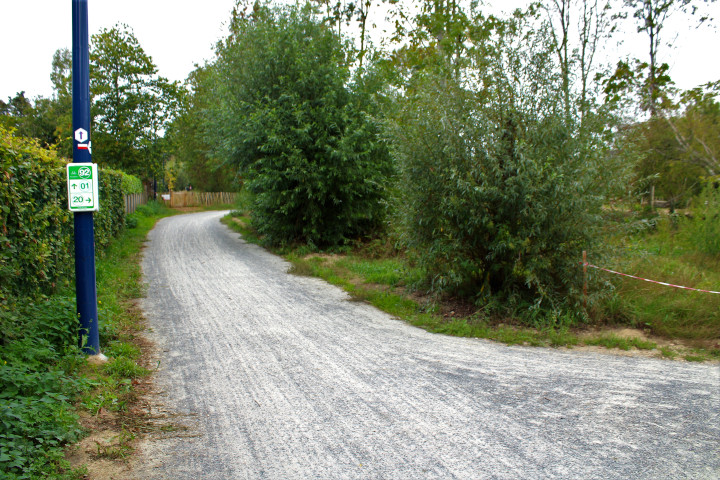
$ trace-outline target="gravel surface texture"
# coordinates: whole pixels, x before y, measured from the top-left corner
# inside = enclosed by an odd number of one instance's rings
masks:
[[[430,334],[359,302],[351,301],[344,292],[317,279],[289,275],[287,262],[245,242],[218,221],[227,212],[207,212],[164,218],[151,233],[142,268],[150,289],[143,303],[159,353],[160,367],[155,378],[165,406],[193,423],[189,434],[145,441],[135,470],[137,478],[194,479],[720,479],[720,366],[501,345],[487,341]]]

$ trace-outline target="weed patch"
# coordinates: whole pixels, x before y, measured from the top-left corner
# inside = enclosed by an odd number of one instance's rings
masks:
[[[86,411],[94,415],[104,411],[125,411],[133,398],[132,379],[145,375],[148,371],[135,363],[140,356],[140,348],[132,342],[135,332],[142,328],[142,319],[132,301],[143,294],[138,260],[143,241],[159,216],[170,214],[160,206],[151,204],[134,217],[134,228],[126,228],[123,234],[98,252],[96,266],[101,348],[113,360],[102,367],[89,364],[77,346],[78,326],[75,310],[74,292],[71,285],[49,296],[11,298],[0,306],[0,412],[0,477],[11,479],[39,478],[48,479],[81,479],[88,470],[82,466],[74,468],[65,460],[64,446],[79,440],[85,433],[79,422],[79,412]],[[121,456],[130,443],[122,442],[123,446],[116,453]]]

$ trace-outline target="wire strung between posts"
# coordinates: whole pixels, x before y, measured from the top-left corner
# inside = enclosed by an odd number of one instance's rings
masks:
[[[720,294],[720,291],[716,291],[706,290],[700,289],[677,285],[672,284],[648,279],[631,275],[615,271],[584,262],[585,266],[597,269],[611,273],[648,282],[676,288],[706,293]]]

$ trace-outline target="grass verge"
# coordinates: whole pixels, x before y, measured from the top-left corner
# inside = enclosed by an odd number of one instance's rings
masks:
[[[10,479],[86,479],[87,466],[81,464],[73,466],[66,457],[66,446],[76,442],[89,433],[98,418],[112,418],[110,428],[129,432],[113,449],[113,455],[129,451],[132,426],[128,410],[135,398],[133,383],[150,371],[140,363],[142,343],[136,335],[143,327],[142,315],[134,303],[143,293],[139,261],[142,243],[157,219],[171,213],[157,204],[150,204],[131,217],[128,228],[103,251],[98,253],[96,261],[98,305],[100,323],[101,349],[111,360],[105,364],[91,364],[77,347],[77,323],[73,288],[65,288],[50,296],[35,298],[17,298],[0,311],[0,323],[3,327],[0,339],[0,410],[2,414],[0,425],[0,477]],[[107,416],[107,411],[119,414]]]
[[[701,308],[701,313],[687,312],[701,303],[686,292],[670,292],[670,297],[641,291],[648,286],[622,283],[612,319],[607,321],[607,328],[596,329],[560,327],[553,328],[532,328],[524,326],[511,318],[490,318],[480,309],[451,299],[437,300],[412,290],[411,286],[417,283],[421,273],[400,255],[367,255],[363,248],[341,253],[308,253],[304,247],[293,249],[273,250],[292,263],[290,273],[318,277],[347,291],[354,299],[365,301],[390,314],[432,332],[458,336],[490,339],[512,345],[563,347],[568,348],[590,346],[622,351],[652,352],[659,358],[693,361],[720,360],[720,345],[669,343],[665,345],[657,341],[613,333],[618,324],[634,328],[666,338],[684,341],[695,338],[720,338],[720,305]],[[224,218],[223,222],[242,235],[245,241],[262,245],[262,241],[253,229],[249,215],[234,212]],[[666,238],[650,238],[650,248],[665,248],[698,270],[708,264],[675,248],[665,247]],[[631,258],[649,265],[665,262],[665,268],[671,268],[674,264],[656,259],[648,261],[647,254],[638,250],[629,249]],[[720,275],[715,280],[715,273],[702,271],[694,276],[710,277],[706,283],[720,282]],[[641,307],[641,303],[661,302],[660,308]],[[677,319],[691,317],[694,321],[682,323]],[[677,306],[676,301],[684,302]]]

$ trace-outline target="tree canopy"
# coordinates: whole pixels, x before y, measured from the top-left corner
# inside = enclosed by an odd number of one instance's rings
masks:
[[[91,38],[91,81],[94,159],[132,174],[147,178],[162,174],[162,154],[160,138],[172,120],[178,103],[178,86],[157,74],[157,69],[152,60],[143,50],[130,28],[124,25],[117,25],[110,29],[104,29]]]
[[[385,179],[390,175],[390,164],[386,149],[376,136],[378,125],[362,108],[362,94],[354,90],[351,82],[347,46],[335,32],[319,20],[311,7],[272,8],[257,3],[251,15],[235,15],[229,28],[232,34],[217,49],[218,60],[211,68],[212,100],[205,111],[206,132],[213,147],[213,154],[224,162],[235,165],[248,190],[254,194],[253,217],[258,229],[271,243],[308,242],[320,245],[335,244],[366,232],[382,220]]]

